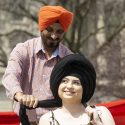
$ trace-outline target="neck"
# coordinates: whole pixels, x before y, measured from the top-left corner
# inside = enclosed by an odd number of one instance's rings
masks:
[[[81,104],[72,104],[68,103],[70,104],[64,103],[63,102],[62,111],[63,111],[72,115],[73,116],[78,115],[84,112],[85,112],[85,108],[84,108],[83,104],[79,103]]]
[[[55,49],[53,48],[44,48],[45,52],[46,52],[46,56],[50,58],[52,56],[52,52],[53,53]]]

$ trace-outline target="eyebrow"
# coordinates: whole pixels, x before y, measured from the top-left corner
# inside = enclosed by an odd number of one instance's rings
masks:
[[[68,80],[68,78],[64,78],[61,80],[66,79]]]
[[[52,28],[53,30],[53,27],[51,25],[46,28],[47,29],[48,28]],[[64,32],[63,28],[62,27],[59,29],[56,30],[62,30]]]
[[[69,78],[63,78],[62,81],[64,79],[69,80]],[[72,81],[79,81],[80,83],[80,80],[78,79]]]
[[[49,28],[53,28],[52,29],[54,28],[52,26],[49,26],[45,29]]]

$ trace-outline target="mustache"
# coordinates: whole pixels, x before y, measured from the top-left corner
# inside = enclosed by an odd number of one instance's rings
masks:
[[[47,37],[48,39],[52,41],[57,41],[61,39],[59,38],[54,39],[51,37]]]

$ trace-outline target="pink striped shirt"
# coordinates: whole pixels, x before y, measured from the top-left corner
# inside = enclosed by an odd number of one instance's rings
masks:
[[[57,61],[61,58],[72,53],[69,49],[60,43],[59,47],[58,47],[52,55],[50,59],[46,59],[45,54],[45,52],[42,45],[41,38],[42,37],[40,37],[29,40],[25,41],[27,42],[17,44],[16,46],[11,53],[10,56],[8,63],[2,82],[6,89],[7,96],[11,99],[13,100],[15,92],[22,92],[26,94],[31,94],[38,98],[38,100],[53,98],[50,90],[49,81],[50,75],[53,68]],[[30,121],[35,121],[43,114],[48,111],[46,109],[42,109],[38,108],[35,110],[28,110],[27,113]],[[19,103],[15,101],[14,102],[13,108],[16,113],[18,113],[19,109]]]

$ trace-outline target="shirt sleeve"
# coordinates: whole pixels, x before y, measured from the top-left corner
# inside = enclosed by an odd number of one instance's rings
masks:
[[[6,93],[9,98],[12,99],[13,99],[16,92],[22,92],[21,86],[23,77],[22,76],[23,71],[25,66],[26,58],[27,53],[26,48],[23,44],[24,43],[19,43],[21,44],[17,44],[17,45],[13,50],[10,55],[10,56],[6,70],[4,76],[3,74],[2,83],[6,89]]]

